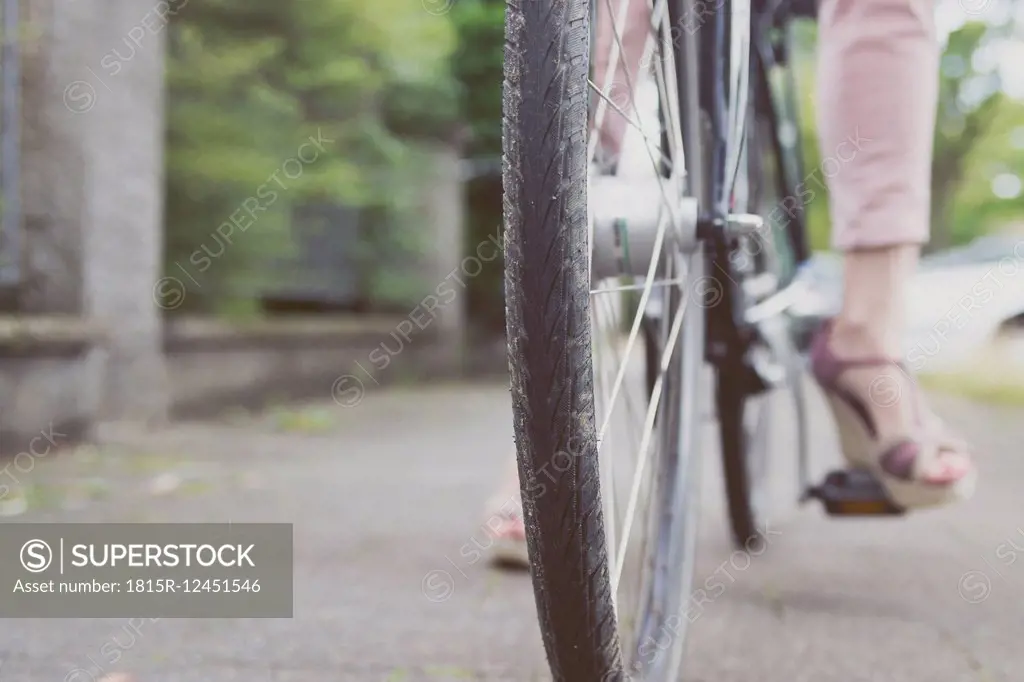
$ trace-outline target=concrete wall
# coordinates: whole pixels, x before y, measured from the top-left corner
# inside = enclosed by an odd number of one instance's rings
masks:
[[[0,459],[8,459],[36,445],[35,455],[48,443],[57,446],[91,438],[98,411],[94,369],[90,360],[91,350],[102,341],[102,334],[76,317],[19,319],[0,318]]]
[[[437,334],[424,334],[416,338],[382,370],[373,361],[375,349],[392,334],[405,318],[399,316],[350,317],[271,320],[242,324],[206,319],[180,319],[167,326],[164,345],[169,375],[169,390],[172,413],[175,417],[202,418],[213,417],[226,408],[240,407],[254,409],[295,399],[333,400],[344,408],[370,391],[403,378],[420,366],[436,351]]]
[[[437,329],[427,329],[401,342],[404,316],[353,316],[329,319],[281,320],[242,324],[200,319],[182,319],[166,326],[161,342],[169,375],[166,398],[174,418],[212,418],[237,407],[255,409],[296,399],[332,401],[341,409],[355,406],[368,394],[398,382],[483,376],[503,377],[507,371],[504,344],[462,353],[454,367],[444,359],[452,354]],[[73,316],[0,319],[0,459],[9,458],[31,446],[33,439],[42,448],[41,434],[51,434],[61,445],[91,439],[101,415],[91,358],[108,341],[102,331]]]

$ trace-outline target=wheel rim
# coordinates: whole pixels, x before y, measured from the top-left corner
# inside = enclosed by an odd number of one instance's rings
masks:
[[[703,359],[704,325],[704,254],[700,248],[685,250],[666,220],[659,225],[654,252],[646,270],[624,273],[619,279],[596,281],[592,288],[592,344],[595,403],[609,565],[626,673],[647,680],[673,680],[680,664],[687,621],[684,605],[693,569],[697,516],[695,499],[698,459],[697,387]],[[643,60],[652,66],[647,74],[642,68],[635,82],[627,74],[625,86],[612,78],[621,64],[627,5],[621,0],[595,0],[612,19],[614,42],[606,73],[592,75],[589,85],[597,97],[594,127],[603,125],[607,116],[626,117],[628,130],[618,173],[644,173],[644,159],[649,180],[657,183],[668,216],[673,214],[672,202],[683,195],[687,183],[674,60],[654,56],[672,54],[667,0],[654,1]],[[648,328],[656,337],[657,358],[644,358],[642,338],[644,315],[653,320]],[[591,134],[588,155],[591,166],[602,151],[598,134]],[[654,386],[648,386],[643,362],[656,362]],[[595,245],[593,215],[590,222],[590,245]],[[602,91],[597,82],[611,85]]]

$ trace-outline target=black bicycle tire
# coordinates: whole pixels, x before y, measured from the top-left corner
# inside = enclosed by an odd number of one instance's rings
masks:
[[[598,465],[592,374],[587,224],[585,151],[586,145],[589,16],[587,0],[510,0],[507,4],[503,112],[506,319],[517,456],[528,545],[541,634],[555,682],[625,682],[610,580]]]
[[[503,163],[507,329],[516,444],[524,517],[540,627],[552,675],[557,682],[616,680],[622,668],[608,564],[599,476],[592,380],[588,362],[579,362],[579,348],[590,348],[590,315],[586,203],[587,165],[564,168],[565,160],[585,159],[586,149],[589,6],[585,0],[509,0],[506,12],[503,102]]]

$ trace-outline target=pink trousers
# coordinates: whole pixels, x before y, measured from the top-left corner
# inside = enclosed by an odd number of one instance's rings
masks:
[[[938,88],[939,46],[935,29],[932,0],[820,0],[819,13],[816,108],[822,162],[805,181],[824,181],[829,189],[833,247],[842,250],[867,249],[903,244],[920,244],[928,240],[930,214],[930,174]],[[610,81],[605,78],[615,40],[608,4],[617,16],[620,0],[599,0],[593,78],[615,104],[629,112],[626,82],[637,82],[650,23],[648,0],[628,0],[626,27],[617,22],[623,51]],[[598,131],[602,147],[613,155],[618,153],[627,125],[624,118],[609,108]]]

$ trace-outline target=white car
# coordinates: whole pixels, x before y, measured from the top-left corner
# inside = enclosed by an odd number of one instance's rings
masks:
[[[971,361],[978,354],[983,352],[1009,321],[1024,320],[1024,241],[1000,236],[980,238],[966,247],[935,254],[922,259],[921,267],[910,282],[907,298],[908,333],[905,344],[906,358],[912,370],[920,372],[937,372]],[[813,299],[806,304],[824,317],[838,312],[842,294],[842,263],[836,254],[816,254],[801,273],[813,293]]]
[[[1012,251],[1000,259],[959,265],[928,265],[922,268],[912,281],[908,297],[909,331],[907,343],[907,358],[913,370],[920,371],[936,371],[968,362],[984,351],[1008,321],[1024,316],[1024,258],[1018,258]]]

